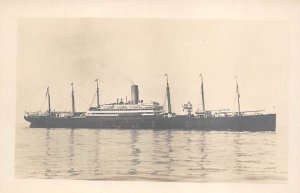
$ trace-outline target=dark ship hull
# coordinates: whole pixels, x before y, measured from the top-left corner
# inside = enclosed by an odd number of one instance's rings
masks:
[[[167,81],[166,91],[167,103],[167,109],[164,110],[162,105],[156,102],[146,103],[139,99],[139,91],[137,85],[131,85],[131,100],[125,102],[118,98],[116,103],[112,103],[100,105],[99,98],[99,94],[98,79],[96,79],[97,85],[96,93],[97,99],[97,106],[91,107],[85,112],[75,112],[75,100],[74,96],[73,83],[71,84],[72,88],[72,112],[56,112],[51,110],[49,87],[47,89],[46,95],[48,98],[48,111],[43,113],[39,112],[31,113],[26,113],[24,117],[26,121],[31,122],[30,127],[43,128],[94,128],[143,129],[170,129],[185,130],[190,129],[195,130],[248,131],[276,131],[276,114],[264,114],[260,111],[240,111],[240,96],[236,78],[236,90],[238,102],[238,111],[234,112],[227,110],[205,110],[203,82],[201,74],[201,81],[202,111],[197,111],[194,116],[192,113],[192,104],[189,102],[183,105],[183,110],[186,115],[176,115],[173,111],[172,113],[170,90],[167,73],[166,75]]]
[[[78,117],[58,118],[54,116],[36,117],[23,117],[31,123],[29,127],[38,128],[108,128],[129,129],[133,128],[138,129],[168,129],[185,130],[189,129],[194,130],[211,130],[228,131],[226,130],[235,131],[276,131],[276,114],[264,114],[262,115],[232,116],[233,117],[202,117],[202,118],[185,115],[178,115],[174,117],[159,117],[147,116],[125,117]]]

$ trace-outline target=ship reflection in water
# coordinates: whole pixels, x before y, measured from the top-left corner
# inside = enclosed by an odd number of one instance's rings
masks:
[[[18,128],[16,138],[16,164],[15,168],[17,178],[40,178],[63,179],[110,180],[128,180],[171,181],[209,182],[228,181],[236,182],[240,181],[285,182],[287,177],[286,168],[282,164],[285,160],[284,156],[279,152],[276,144],[277,138],[275,132],[241,132],[219,131],[196,131],[190,130],[186,131],[174,130],[153,130],[87,129],[72,129]]]

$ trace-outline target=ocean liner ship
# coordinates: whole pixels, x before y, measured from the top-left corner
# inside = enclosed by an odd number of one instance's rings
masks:
[[[131,100],[127,101],[121,99],[114,103],[100,105],[99,98],[99,90],[98,79],[96,79],[97,87],[96,86],[97,105],[89,108],[87,112],[75,112],[75,101],[73,83],[71,84],[72,88],[71,96],[72,100],[72,112],[56,112],[51,110],[51,100],[48,86],[46,94],[48,101],[48,110],[45,112],[25,112],[24,119],[30,123],[30,127],[41,128],[112,128],[127,129],[131,128],[138,129],[190,129],[195,130],[250,131],[276,131],[276,113],[265,113],[262,111],[246,111],[242,112],[240,109],[240,96],[237,78],[236,81],[236,90],[238,106],[238,112],[233,112],[227,109],[214,111],[205,109],[204,90],[202,74],[201,76],[201,87],[202,109],[193,114],[193,108],[190,102],[183,105],[184,115],[177,115],[172,111],[170,90],[167,73],[166,75],[166,88],[167,108],[156,102],[147,103],[139,99],[139,90],[137,85],[131,85]]]

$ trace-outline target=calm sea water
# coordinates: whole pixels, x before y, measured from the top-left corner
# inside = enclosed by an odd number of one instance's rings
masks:
[[[239,181],[286,182],[287,178],[286,168],[281,164],[285,159],[276,144],[277,138],[275,132],[232,132],[208,131],[132,130],[106,129],[57,129],[35,128],[18,128],[16,132],[15,173],[17,178],[40,178],[63,179],[110,180],[138,180],[161,181],[183,181],[198,182]]]

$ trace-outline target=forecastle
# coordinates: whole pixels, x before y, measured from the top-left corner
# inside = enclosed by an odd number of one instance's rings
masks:
[[[183,105],[184,115],[177,115],[172,111],[171,102],[171,97],[169,83],[167,74],[165,74],[166,78],[166,87],[167,107],[166,109],[157,102],[146,103],[139,99],[139,90],[137,85],[131,85],[131,100],[127,101],[121,99],[114,103],[106,104],[100,104],[99,95],[99,88],[98,79],[96,79],[96,86],[97,105],[89,108],[87,112],[75,112],[75,100],[73,84],[71,84],[72,88],[71,94],[72,104],[72,112],[55,112],[51,110],[51,101],[49,87],[47,88],[48,108],[47,112],[26,112],[24,118],[31,123],[29,127],[66,128],[121,128],[126,129],[130,128],[143,129],[185,129],[208,130],[223,130],[246,131],[275,131],[276,127],[276,113],[265,114],[261,111],[252,111],[242,112],[240,109],[240,96],[237,78],[236,81],[236,93],[238,101],[238,112],[233,112],[227,109],[214,111],[206,110],[205,104],[203,78],[200,74],[201,82],[201,87],[202,109],[193,114],[191,102]]]

